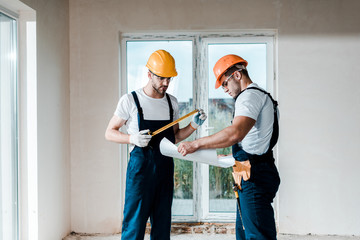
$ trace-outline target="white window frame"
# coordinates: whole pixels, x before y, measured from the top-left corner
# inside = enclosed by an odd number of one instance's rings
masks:
[[[208,72],[208,66],[207,57],[209,44],[224,44],[228,43],[235,44],[258,43],[263,43],[267,45],[266,52],[267,50],[267,80],[266,84],[267,88],[266,90],[272,94],[272,96],[276,98],[275,91],[276,82],[275,67],[275,56],[274,52],[276,40],[276,31],[267,31],[269,32],[255,33],[223,33],[213,34],[209,36],[202,36],[201,43],[201,51],[204,55],[204,61],[199,61],[201,64],[200,69],[204,69],[199,73],[201,74],[199,79],[203,80],[201,89],[204,89],[203,96],[200,101],[206,101],[201,103],[200,105],[208,107],[207,103],[208,99],[209,85],[207,81],[209,79]],[[198,185],[208,186],[201,188],[200,200],[201,202],[201,212],[200,221],[215,222],[221,221],[222,222],[234,221],[237,216],[233,213],[227,213],[209,212],[209,197],[203,197],[205,196],[209,196],[209,165],[204,164],[200,164],[198,176],[202,176]],[[204,127],[200,129],[200,137],[208,136],[208,130],[213,128],[206,122]],[[207,108],[205,112],[210,112]]]
[[[36,11],[17,0],[12,4],[5,5],[0,5],[0,11],[12,17],[17,20],[17,77],[17,128],[18,160],[18,174],[17,178],[18,184],[17,189],[18,193],[17,206],[18,210],[17,231],[17,239],[22,239],[33,240],[38,239],[38,226],[37,171],[37,147],[36,102],[36,32],[33,28],[29,31],[29,27],[33,27],[36,22]]]
[[[219,32],[188,32],[174,33],[170,32],[162,33],[126,33],[120,34],[120,85],[119,92],[121,97],[127,90],[126,53],[126,41],[149,41],[154,40],[158,41],[165,40],[191,40],[193,43],[193,78],[199,81],[193,81],[193,101],[196,107],[202,106],[208,112],[208,65],[207,58],[208,54],[207,49],[208,44],[217,43],[267,43],[267,91],[270,92],[275,99],[277,98],[277,82],[276,67],[277,57],[275,51],[277,44],[277,34],[276,30],[242,31]],[[211,222],[234,222],[236,215],[233,213],[213,213],[209,212],[209,166],[205,164],[193,163],[193,194],[194,206],[193,216],[173,216],[173,222],[198,222],[202,221]],[[120,164],[121,170],[121,203],[123,208],[125,196],[125,184],[127,161],[122,160]],[[196,132],[196,138],[208,135],[208,122],[206,121],[203,127]],[[121,159],[128,159],[128,151],[126,145],[120,145],[120,153]],[[275,212],[277,212],[277,203],[275,206]],[[277,149],[273,149],[276,156]]]
[[[1,186],[2,189],[6,189],[9,183],[12,188],[12,195],[11,203],[14,209],[10,209],[14,212],[10,213],[12,218],[12,222],[5,222],[7,216],[1,216],[0,223],[4,226],[1,227],[7,227],[9,228],[3,232],[0,232],[0,237],[7,237],[10,235],[18,239],[19,237],[19,190],[19,151],[18,153],[19,145],[18,141],[19,135],[19,108],[18,104],[19,98],[19,63],[18,59],[19,49],[19,35],[18,31],[19,27],[19,15],[16,13],[0,5],[0,12],[7,17],[15,21],[15,25],[16,31],[15,36],[16,40],[14,48],[15,48],[16,55],[12,56],[16,59],[14,68],[15,81],[13,84],[14,89],[12,93],[9,93],[13,99],[15,105],[10,108],[14,111],[10,113],[14,115],[11,116],[14,126],[10,130],[11,134],[14,138],[6,147],[14,148],[11,154],[13,154],[13,160],[16,162],[6,163],[6,169],[11,168],[12,172],[11,173],[7,172],[6,174],[0,173],[0,176],[4,175],[6,177],[1,180],[5,180],[1,183],[7,185],[5,187]],[[10,179],[6,178],[13,173],[12,181],[11,183],[7,182]],[[11,202],[6,199],[6,204]],[[8,229],[11,229],[13,232],[10,233]],[[5,169],[0,169],[2,172]]]
[[[120,63],[120,74],[121,78],[120,83],[120,90],[119,88],[120,95],[119,97],[127,93],[127,73],[126,60],[127,52],[126,45],[127,41],[162,41],[167,40],[171,41],[175,40],[188,41],[193,41],[193,59],[195,59],[195,45],[194,41],[195,35],[193,34],[189,34],[157,33],[153,34],[139,33],[128,33],[120,35],[121,42],[120,55],[121,58]],[[122,213],[125,200],[126,174],[127,165],[128,159],[128,147],[123,144],[120,147],[120,154],[122,161],[120,162],[121,172],[121,203],[121,207]],[[185,222],[197,221],[198,218],[195,216],[198,216],[196,204],[194,204],[193,207],[193,216],[173,216],[173,221],[178,222]],[[193,190],[197,189],[195,173],[196,163],[193,166]],[[194,69],[195,69],[195,61],[193,61],[193,80],[196,77]],[[194,203],[196,202],[196,195],[194,190],[193,200],[194,198]],[[195,91],[193,91],[193,99],[195,99]],[[195,89],[195,82],[193,82],[193,89]],[[121,219],[123,219],[123,214],[121,214]]]

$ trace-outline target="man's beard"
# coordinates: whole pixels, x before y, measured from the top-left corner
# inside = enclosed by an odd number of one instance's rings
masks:
[[[155,85],[152,85],[153,88],[157,93],[161,94],[165,94],[166,90],[167,90],[167,86],[165,90],[162,89],[165,87],[158,87],[157,89]]]

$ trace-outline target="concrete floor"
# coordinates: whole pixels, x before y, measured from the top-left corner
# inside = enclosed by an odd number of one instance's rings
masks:
[[[206,234],[171,234],[171,240],[235,240],[235,235],[229,234],[210,234],[212,235]],[[294,235],[278,234],[278,240],[356,240],[354,239],[360,240],[360,236],[329,236],[307,235]],[[121,240],[121,234],[117,234],[115,235],[100,235],[92,236],[70,235],[62,240]],[[144,240],[149,240],[151,236],[146,235]]]

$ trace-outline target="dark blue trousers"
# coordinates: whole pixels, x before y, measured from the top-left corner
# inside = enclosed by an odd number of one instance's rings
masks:
[[[150,217],[151,227],[151,240],[170,240],[171,220],[171,209],[174,184],[173,180],[174,170],[174,163],[172,158],[164,156],[160,153],[159,145],[161,140],[165,137],[170,141],[175,142],[174,129],[170,128],[153,137],[150,142],[148,147],[142,148],[136,146],[131,152],[127,170],[126,183],[124,212],[124,216],[122,228],[122,240],[143,240],[147,221]],[[143,114],[142,108],[135,92],[131,92],[138,110],[138,116],[139,130],[149,129],[151,131],[155,131],[173,121],[173,110],[169,95],[166,95],[169,107],[169,120],[145,120]]]
[[[276,239],[276,229],[273,209],[271,203],[272,203],[278,189],[280,182],[279,174],[274,163],[272,162],[263,162],[261,163],[251,164],[251,175],[248,181],[242,181],[242,190],[239,190],[239,195],[241,210],[241,218],[238,210],[237,209],[236,228],[236,240],[265,240]],[[243,228],[244,225],[245,231]]]
[[[151,228],[151,239],[156,240],[170,240],[171,218],[171,209],[173,194],[173,175],[174,167],[172,158],[165,157],[156,151],[150,149],[146,150],[136,147],[131,153],[130,160],[128,166],[127,173],[124,210],[124,217],[122,229],[122,240],[143,240],[147,221],[150,216]]]

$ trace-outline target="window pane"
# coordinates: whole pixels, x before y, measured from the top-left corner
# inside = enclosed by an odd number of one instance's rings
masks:
[[[179,103],[180,117],[193,110],[193,100],[192,59],[193,55],[192,48],[192,41],[127,41],[127,54],[126,58],[127,62],[127,91],[130,92],[145,86],[148,81],[146,64],[149,57],[155,50],[163,49],[169,52],[174,57],[178,74],[171,82],[167,92],[177,97]],[[172,214],[176,216],[193,215],[193,163],[188,161],[174,159],[175,166],[174,179],[174,199],[172,209]],[[191,118],[180,122],[180,128],[185,126],[190,122]]]
[[[18,211],[17,206],[17,142],[16,91],[16,85],[17,81],[16,68],[16,21],[9,17],[0,13],[0,98],[0,190],[0,239],[17,239],[17,215]]]
[[[264,43],[259,44],[247,43],[236,43],[232,44],[208,44],[208,59],[209,67],[208,71],[209,81],[209,120],[208,118],[210,129],[209,134],[213,134],[230,125],[233,117],[234,107],[234,100],[220,88],[215,90],[215,77],[213,73],[213,67],[218,59],[228,54],[236,54],[242,57],[249,62],[248,67],[248,71],[251,79],[261,87],[266,89],[266,44]],[[236,204],[232,187],[233,180],[232,177],[232,168],[228,168],[226,169],[217,167],[209,166],[209,212],[235,212],[236,208]],[[231,148],[227,148],[225,149],[217,149],[218,154],[231,154]]]

